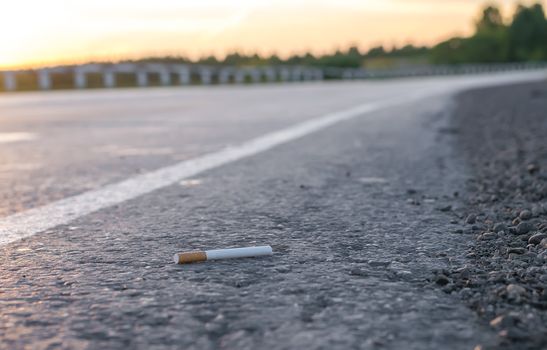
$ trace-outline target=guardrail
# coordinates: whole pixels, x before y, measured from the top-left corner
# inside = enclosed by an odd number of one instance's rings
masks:
[[[123,63],[121,64],[90,64],[75,66],[55,67],[32,70],[8,71],[0,72],[0,91],[35,90],[65,89],[105,88],[136,86],[140,87],[155,86],[229,84],[326,80],[380,79],[399,77],[428,76],[487,73],[492,72],[547,69],[547,63],[484,64],[449,66],[427,66],[392,69],[334,68],[321,68],[297,66],[286,66],[247,68],[224,66],[212,66],[156,63]]]

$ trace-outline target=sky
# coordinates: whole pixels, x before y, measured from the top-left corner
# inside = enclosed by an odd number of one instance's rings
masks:
[[[325,53],[355,45],[364,50],[382,44],[389,46],[406,44],[429,45],[452,36],[470,34],[480,9],[485,3],[498,3],[508,15],[515,8],[517,1],[509,0],[489,1],[473,0],[230,0],[24,0],[0,0],[0,69],[12,69],[62,64],[82,63],[93,60],[115,60],[148,56],[183,55],[193,58],[211,55],[222,57],[230,52],[237,51],[246,53],[257,52],[264,55],[276,53],[282,56],[309,51],[316,54]]]

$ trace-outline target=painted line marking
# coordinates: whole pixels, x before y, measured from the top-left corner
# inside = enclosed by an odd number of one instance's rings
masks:
[[[28,141],[32,140],[36,138],[36,134],[32,133],[24,132],[3,132],[5,133],[0,133],[0,143],[8,143],[24,141]]]
[[[367,103],[348,109],[332,113],[277,131],[252,139],[237,146],[230,147],[153,171],[132,177],[126,180],[57,201],[0,219],[0,246],[5,245],[67,223],[98,210],[121,203],[192,177],[205,171],[248,157],[252,156],[318,131],[338,123],[382,109],[414,101],[432,94],[429,90],[422,92],[416,92],[403,98],[396,98],[382,101]]]
[[[184,187],[193,187],[202,184],[202,180],[200,179],[187,179],[180,181],[179,184]]]

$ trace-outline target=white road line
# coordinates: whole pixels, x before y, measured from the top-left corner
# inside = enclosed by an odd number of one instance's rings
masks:
[[[32,140],[36,138],[36,135],[32,133],[24,132],[7,132],[1,133],[0,131],[0,143],[8,143],[24,141],[28,141]]]
[[[123,202],[176,183],[208,170],[266,151],[274,147],[297,139],[320,130],[337,123],[381,109],[402,104],[421,98],[431,93],[415,93],[403,98],[398,98],[364,104],[345,110],[328,114],[251,140],[237,146],[228,148],[193,159],[185,161],[144,174],[133,177],[121,182],[109,185],[99,189],[90,191],[0,219],[0,246],[31,236],[59,225],[66,224],[80,217],[107,207]]]

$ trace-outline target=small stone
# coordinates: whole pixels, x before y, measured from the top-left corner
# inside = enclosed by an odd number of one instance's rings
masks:
[[[497,328],[504,327],[504,328],[513,326],[518,322],[518,318],[513,315],[509,314],[510,315],[501,315],[495,318],[490,321],[490,326]]]
[[[354,276],[358,276],[363,277],[367,276],[367,272],[361,269],[357,268],[352,268],[349,272],[350,275]]]
[[[514,248],[509,248],[507,251],[508,254],[517,254],[521,255],[526,253],[526,249],[524,248],[516,247],[512,247]]]
[[[511,300],[520,301],[521,297],[525,295],[526,293],[526,289],[521,286],[514,284],[509,284],[506,288],[507,298]]]
[[[495,233],[491,232],[487,232],[479,236],[479,239],[482,240],[492,240],[496,238],[497,237]]]
[[[469,299],[473,294],[472,289],[467,287],[462,289],[461,289],[459,293],[461,298],[465,299]]]
[[[508,231],[507,230],[507,226],[503,223],[496,223],[493,228],[494,232]]]
[[[528,241],[529,244],[533,244],[536,245],[541,243],[543,239],[545,239],[547,238],[547,234],[543,233],[539,233],[530,237]]]
[[[465,222],[468,224],[474,224],[476,221],[476,215],[474,214],[469,214],[466,219]]]
[[[519,239],[522,241],[528,242],[527,241],[529,240],[530,236],[529,234],[525,234],[523,235],[519,235],[518,238]]]
[[[544,239],[540,242],[539,247],[544,248],[542,249],[547,249],[547,238]]]
[[[536,164],[530,164],[527,166],[527,170],[530,174],[534,174],[537,173],[540,169],[540,167]]]
[[[523,220],[528,220],[532,218],[532,214],[531,211],[527,210],[520,211],[519,218]]]
[[[471,273],[470,269],[466,266],[465,266],[461,268],[454,271],[459,275],[459,277],[464,279],[468,279],[471,277]]]
[[[452,206],[450,205],[445,205],[447,206],[443,206],[438,209],[442,212],[447,212],[452,210]]]
[[[500,337],[502,337],[510,339],[514,341],[524,340],[529,338],[529,334],[517,328],[511,328],[500,331],[499,333],[498,333]]]
[[[450,279],[446,276],[441,274],[442,275],[438,275],[435,279],[435,283],[439,285],[444,286],[450,283]]]
[[[517,234],[522,235],[520,234],[525,234],[532,230],[533,228],[533,227],[530,223],[526,222],[520,222],[516,228],[516,230]]]

